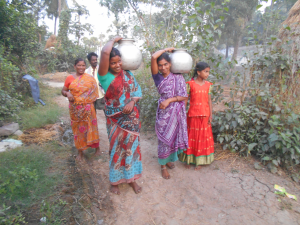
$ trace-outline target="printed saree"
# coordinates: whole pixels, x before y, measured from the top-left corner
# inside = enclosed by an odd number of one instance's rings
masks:
[[[187,122],[186,119],[185,102],[174,102],[170,103],[166,109],[160,109],[159,107],[160,103],[170,98],[177,96],[187,97],[186,87],[184,77],[180,74],[174,74],[170,73],[165,79],[161,74],[153,75],[153,77],[159,93],[161,96],[158,102],[158,106],[156,116],[156,123],[155,128],[158,139],[158,160],[160,165],[165,165],[169,162],[173,162],[178,160],[178,154],[184,150],[188,148]]]
[[[135,104],[131,113],[125,115],[122,111],[127,103],[131,102],[131,98],[141,98],[142,96],[141,88],[130,71],[122,71],[110,84],[105,95],[105,100],[106,104],[105,113],[107,120],[107,131],[110,144],[109,152],[110,156],[110,171],[109,178],[112,185],[117,185],[121,183],[130,183],[141,177],[142,167],[140,145],[140,137],[139,135],[141,126],[139,118],[140,112],[139,104]]]
[[[88,147],[95,148],[99,147],[99,137],[97,123],[96,113],[94,107],[94,103],[98,97],[98,88],[95,79],[91,76],[86,73],[72,81],[68,88],[70,92],[74,97],[74,102],[69,102],[69,109],[71,121],[71,126],[73,131],[74,137],[75,147],[80,151],[86,150]]]

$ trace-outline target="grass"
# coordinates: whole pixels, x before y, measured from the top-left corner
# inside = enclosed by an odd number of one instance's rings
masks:
[[[57,122],[59,118],[66,110],[61,107],[54,102],[54,98],[59,96],[61,89],[57,88],[53,88],[42,84],[40,86],[41,96],[40,98],[47,104],[44,106],[39,103],[35,104],[32,98],[28,98],[24,103],[24,106],[18,114],[19,119],[18,120],[22,130],[26,130],[26,129],[42,127],[48,124],[53,124]],[[14,119],[16,118],[11,118]]]
[[[19,148],[0,153],[0,203],[1,201],[0,211],[3,204],[7,207],[11,207],[7,212],[16,216],[20,210],[23,211],[30,206],[55,193],[55,190],[58,185],[62,184],[64,178],[61,171],[65,170],[63,163],[59,162],[62,158],[66,157],[67,151],[63,151],[64,149],[55,142],[50,142],[42,147],[34,145]],[[1,214],[0,217],[0,225],[1,221]]]

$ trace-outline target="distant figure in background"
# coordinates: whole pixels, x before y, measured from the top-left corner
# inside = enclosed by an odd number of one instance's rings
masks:
[[[47,49],[54,48],[57,42],[56,37],[53,33],[48,39],[47,38],[46,44],[44,49],[46,50]]]
[[[97,124],[96,111],[94,108],[94,103],[98,97],[98,92],[97,83],[95,79],[89,74],[85,73],[86,65],[85,61],[80,58],[75,61],[74,67],[76,71],[76,74],[70,75],[66,78],[64,86],[61,92],[63,96],[67,97],[69,101],[69,110],[70,114],[72,131],[73,131],[75,147],[77,148],[78,152],[77,160],[81,162],[83,155],[83,151],[90,147],[96,149],[95,155],[100,155],[98,127]]]
[[[92,52],[87,55],[87,58],[90,64],[90,67],[85,70],[85,73],[89,74],[94,77],[97,83],[98,89],[99,98],[94,102],[95,109],[104,109],[105,105],[104,104],[104,91],[99,82],[98,77],[97,79],[98,63],[98,56],[96,53]]]

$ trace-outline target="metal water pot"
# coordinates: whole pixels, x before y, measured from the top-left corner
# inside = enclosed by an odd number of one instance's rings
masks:
[[[188,54],[186,49],[176,49],[170,54],[171,62],[171,69],[170,69],[172,73],[189,73],[192,68],[193,62],[192,57]]]
[[[118,45],[116,48],[120,51],[122,62],[122,69],[125,70],[134,70],[138,69],[142,62],[142,54],[140,50],[133,44],[134,40],[135,39],[120,39],[122,40],[118,41]]]

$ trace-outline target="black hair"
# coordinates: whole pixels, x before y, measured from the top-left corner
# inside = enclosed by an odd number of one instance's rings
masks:
[[[197,77],[198,76],[197,71],[202,71],[206,69],[206,68],[210,68],[210,67],[207,63],[203,62],[198,62],[195,67],[194,72],[193,78]]]
[[[88,54],[87,57],[88,61],[91,61],[92,56],[96,56],[98,59],[98,55],[96,53],[92,52]]]
[[[120,51],[116,48],[113,47],[110,53],[110,59],[116,56],[122,57],[121,56]]]
[[[76,66],[78,63],[82,61],[86,64],[85,60],[81,58],[77,58],[75,61],[74,65]]]
[[[170,57],[168,53],[165,52],[157,58],[157,63],[160,63],[158,62],[164,59],[168,62],[171,63],[171,61]]]

